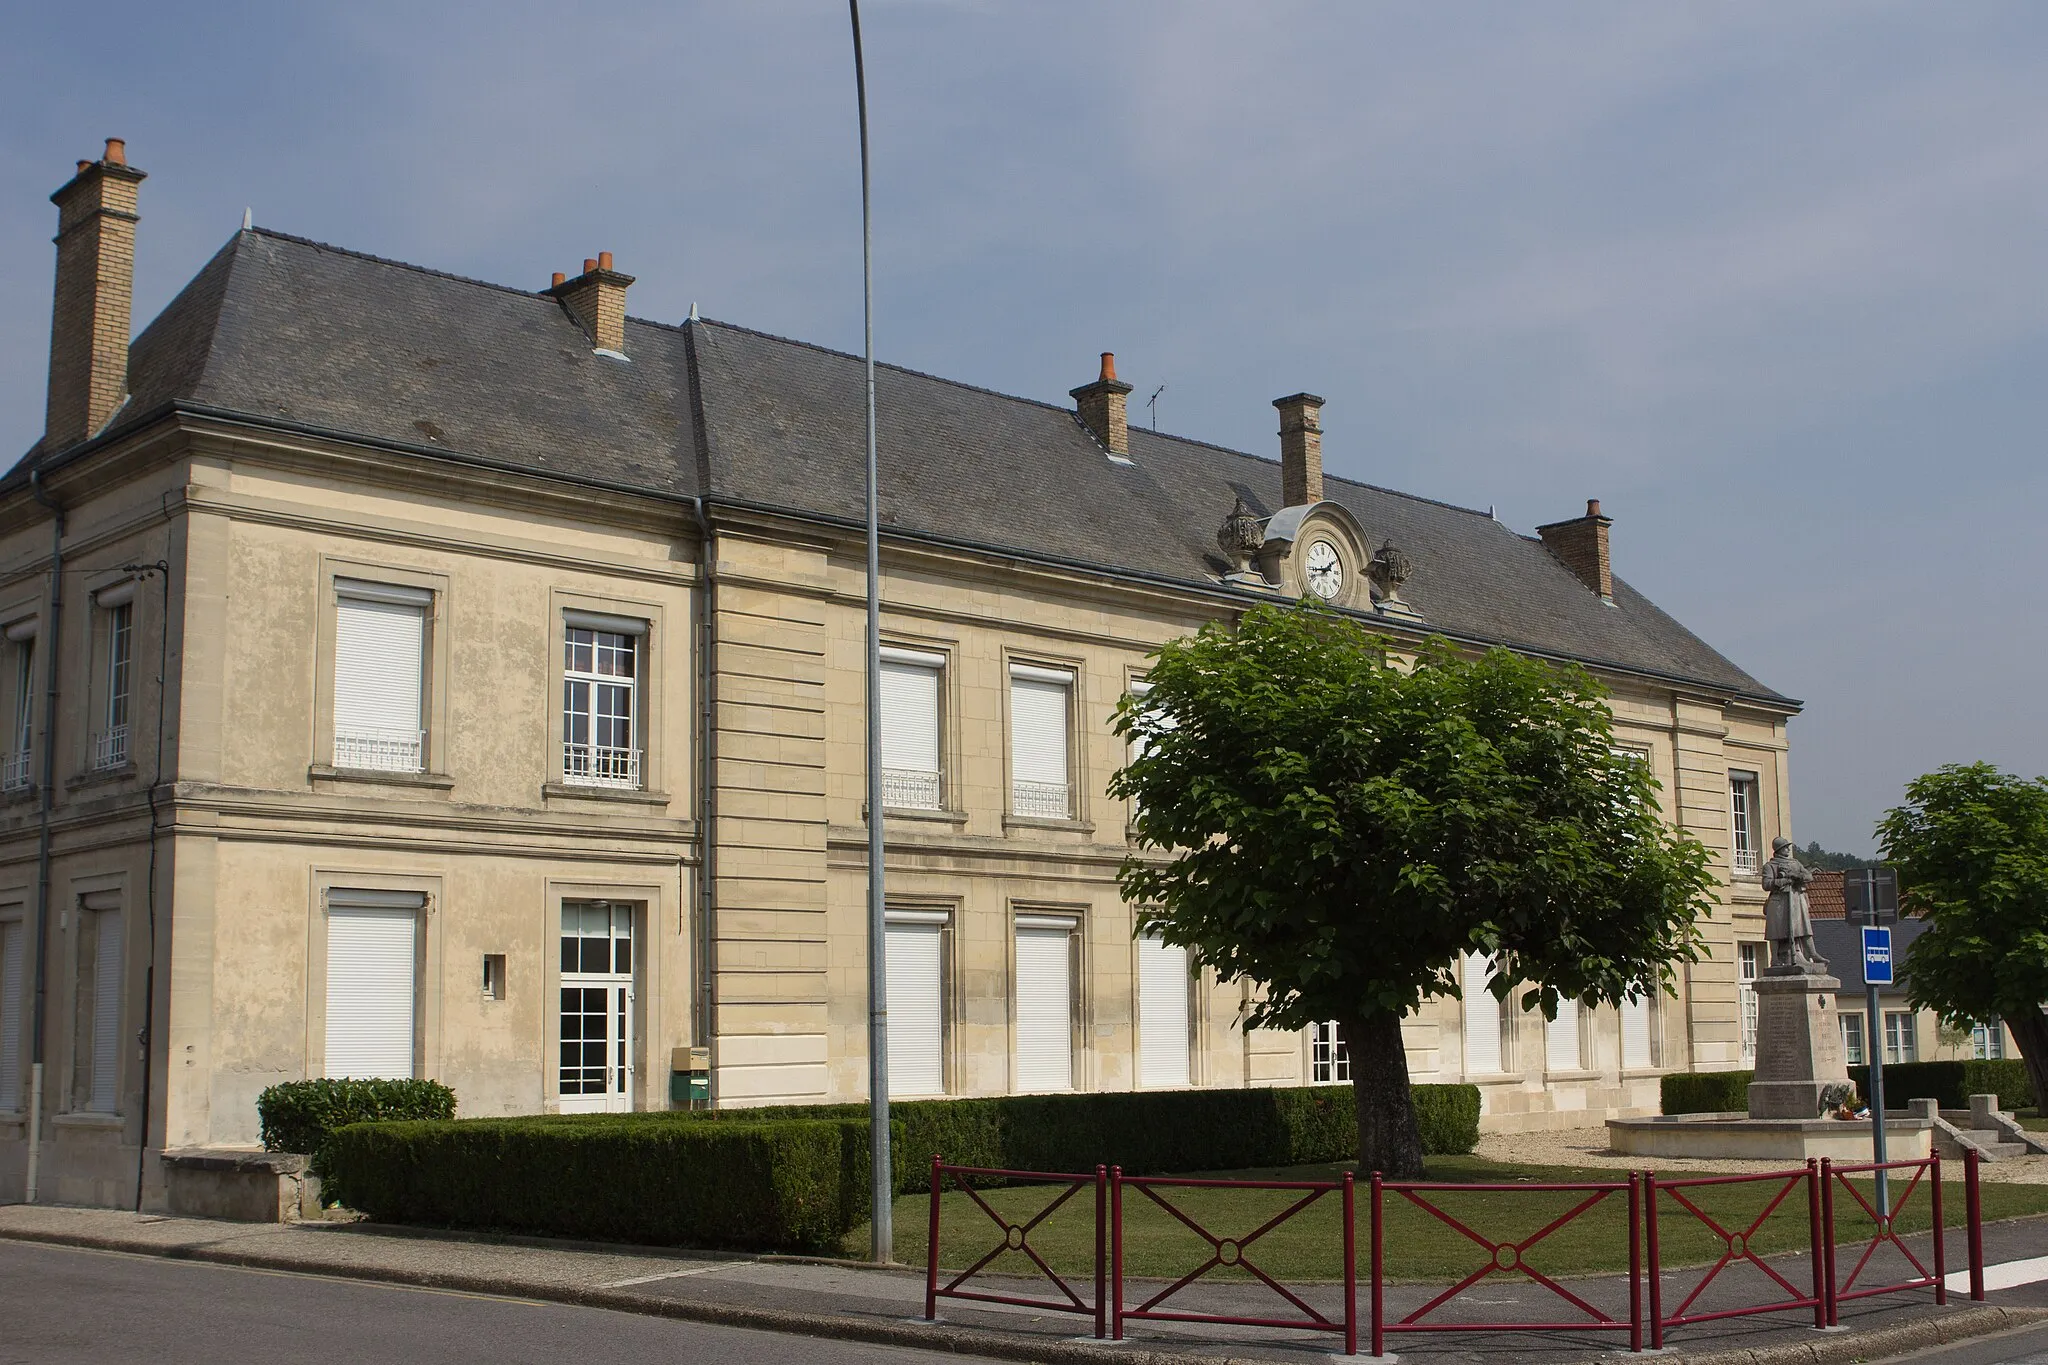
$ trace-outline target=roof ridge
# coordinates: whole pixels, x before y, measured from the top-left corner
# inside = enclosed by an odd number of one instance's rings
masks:
[[[260,226],[252,226],[237,232],[266,237],[418,274],[535,300],[544,300],[548,297],[544,291],[523,289],[513,286],[441,270]]]

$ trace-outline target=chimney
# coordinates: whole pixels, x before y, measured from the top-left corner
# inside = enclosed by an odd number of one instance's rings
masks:
[[[1129,448],[1126,398],[1132,391],[1132,386],[1117,380],[1113,352],[1102,352],[1100,376],[1097,381],[1070,391],[1080,420],[1095,436],[1113,458],[1128,460]]]
[[[1602,515],[1599,500],[1588,499],[1586,514],[1582,517],[1537,527],[1538,534],[1545,545],[1560,562],[1606,602],[1613,604],[1613,582],[1611,570],[1609,529],[1613,520]]]
[[[1325,400],[1318,395],[1299,393],[1273,400],[1279,413],[1283,482],[1283,506],[1298,506],[1321,501],[1324,494],[1319,412]]]
[[[59,208],[45,440],[47,449],[62,449],[96,433],[114,415],[127,394],[138,183],[146,176],[126,164],[124,140],[109,138],[101,161],[78,161],[76,176],[50,197]]]
[[[559,301],[591,337],[596,351],[618,356],[624,356],[625,296],[634,278],[613,270],[613,254],[606,250],[593,259],[584,259],[582,275],[565,281],[557,271],[552,285],[545,293]]]

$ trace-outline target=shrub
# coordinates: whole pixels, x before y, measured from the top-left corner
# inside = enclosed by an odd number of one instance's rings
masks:
[[[766,1251],[825,1251],[869,1216],[866,1125],[850,1120],[705,1121],[691,1114],[644,1114],[368,1123],[338,1129],[325,1147],[328,1189],[343,1202],[377,1220],[640,1243]]]
[[[1476,1085],[1436,1085],[1415,1088],[1414,1097],[1418,1120],[1421,1125],[1423,1149],[1426,1154],[1458,1154],[1472,1152],[1479,1138],[1480,1097]]]
[[[1972,1093],[1998,1094],[2000,1108],[2010,1111],[2032,1106],[2036,1099],[2023,1062],[2017,1059],[1992,1059],[1896,1063],[1883,1066],[1886,1109],[1901,1109],[1909,1099],[1934,1098],[1941,1109],[1966,1109]],[[1861,1094],[1868,1097],[1868,1066],[1849,1067],[1849,1074]]]
[[[1754,1078],[1753,1070],[1728,1071],[1665,1074],[1661,1079],[1661,1112],[1666,1115],[1705,1113],[1748,1112],[1747,1088]]]
[[[350,1124],[375,1120],[454,1119],[457,1098],[451,1088],[433,1081],[406,1079],[323,1079],[284,1082],[264,1089],[257,1101],[261,1139],[266,1150],[317,1155],[330,1132]]]

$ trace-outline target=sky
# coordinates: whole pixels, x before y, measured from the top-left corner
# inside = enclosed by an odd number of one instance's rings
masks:
[[[1986,760],[2029,776],[2048,770],[2048,540],[2038,532],[2048,473],[2048,7],[2024,3],[1368,3],[872,0],[864,7],[876,198],[877,351],[884,360],[1056,403],[1114,349],[1137,422],[1276,455],[1274,396],[1320,392],[1330,471],[1496,513],[1522,532],[1603,501],[1618,572],[1755,676],[1806,704],[1792,726],[1793,835],[1859,853],[1907,780],[1942,763]],[[42,424],[55,212],[46,197],[114,135],[145,172],[135,288],[138,330],[252,212],[258,225],[535,290],[604,249],[632,275],[631,312],[660,321],[703,315],[857,352],[861,341],[858,164],[847,13],[835,0],[627,4],[10,5],[0,76],[0,464],[33,443]]]

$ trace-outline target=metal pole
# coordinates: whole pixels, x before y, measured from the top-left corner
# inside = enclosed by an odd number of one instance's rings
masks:
[[[1346,1170],[1342,1177],[1343,1256],[1344,1260],[1344,1355],[1355,1356],[1357,1352],[1357,1320],[1355,1216],[1355,1183],[1353,1171]]]
[[[1643,1348],[1642,1324],[1641,1173],[1630,1171],[1628,1188],[1630,1336],[1630,1352],[1640,1352]]]
[[[868,852],[869,1073],[871,1124],[872,1261],[890,1263],[893,1250],[893,1180],[891,1167],[887,1054],[886,961],[883,789],[880,759],[880,606],[876,397],[874,364],[871,185],[868,120],[858,0],[849,0],[859,124],[863,234],[864,344],[866,456],[866,749]]]
[[[1871,1041],[1869,1052],[1870,1105],[1872,1126],[1873,1160],[1880,1168],[1874,1172],[1876,1201],[1881,1220],[1888,1222],[1890,1215],[1888,1195],[1887,1172],[1881,1168],[1887,1161],[1882,1053],[1884,1048],[1883,1025],[1877,984],[1866,984],[1866,1031]]]
[[[1663,1319],[1657,1191],[1654,1172],[1644,1172],[1643,1177],[1644,1224],[1647,1259],[1647,1283],[1652,1349],[1661,1351],[1663,1347]]]
[[[1945,1305],[1947,1301],[1944,1206],[1942,1188],[1941,1158],[1938,1151],[1930,1154],[1931,1193],[1933,1228],[1933,1248],[1935,1295],[1937,1305]]]
[[[1979,1182],[1979,1156],[1975,1148],[1965,1148],[1966,1239],[1969,1259],[1969,1296],[1973,1301],[1982,1302],[1985,1296],[1981,1201]]]

